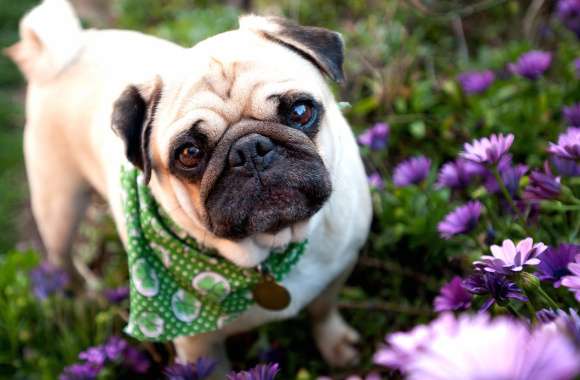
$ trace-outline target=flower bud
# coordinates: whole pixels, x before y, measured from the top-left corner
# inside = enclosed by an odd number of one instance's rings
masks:
[[[524,290],[526,294],[535,293],[539,290],[540,286],[540,280],[534,275],[530,273],[524,272],[523,271],[520,275],[520,280],[518,281],[521,288]]]

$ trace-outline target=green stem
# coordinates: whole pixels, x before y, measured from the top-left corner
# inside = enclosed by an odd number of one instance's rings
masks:
[[[514,202],[512,197],[509,192],[503,180],[500,175],[496,165],[492,167],[492,172],[497,182],[504,197],[510,206],[519,221],[522,225],[522,227],[528,235],[531,235],[528,229],[525,221],[522,217]]]
[[[541,208],[545,210],[558,211],[580,211],[580,205],[566,205],[558,203],[558,204],[544,202],[541,204]]]
[[[496,229],[500,227],[499,218],[497,214],[496,216],[495,210],[496,208],[490,206],[493,206],[489,203],[491,202],[491,198],[486,198],[488,199],[483,200],[487,212],[486,213],[489,217],[491,226],[496,228]]]
[[[536,310],[528,293],[524,291],[525,292],[527,297],[528,297],[528,301],[526,302],[525,303],[527,308],[530,315],[530,318],[534,324],[536,321]]]
[[[492,167],[492,171],[497,182],[504,197],[516,215],[520,214],[506,186],[497,168],[497,166]]]
[[[580,214],[579,212],[576,216],[576,221],[573,229],[568,240],[571,242],[575,242],[575,240],[580,230]]]
[[[511,303],[508,303],[505,307],[512,315],[519,319],[524,319],[525,321],[525,318],[515,309]]]
[[[537,289],[538,293],[550,307],[551,308],[558,309],[561,307],[541,288],[543,287],[538,287]]]

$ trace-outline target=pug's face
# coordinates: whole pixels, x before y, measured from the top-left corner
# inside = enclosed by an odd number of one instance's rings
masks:
[[[342,43],[338,34],[319,28],[302,27],[283,20],[250,16],[242,20],[240,29],[210,38],[184,53],[181,62],[147,84],[129,86],[114,105],[113,127],[124,140],[128,159],[143,171],[147,182],[152,176],[158,186],[162,203],[169,212],[180,210],[194,223],[217,237],[236,240],[259,234],[275,234],[307,221],[323,206],[331,192],[331,180],[323,158],[321,134],[328,125],[326,109],[335,102],[323,79],[323,73],[336,80],[342,80]]]

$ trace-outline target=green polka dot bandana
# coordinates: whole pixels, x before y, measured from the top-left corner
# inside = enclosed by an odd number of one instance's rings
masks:
[[[121,177],[123,193],[123,203],[128,235],[127,245],[130,283],[130,318],[124,332],[140,340],[165,341],[179,337],[214,331],[233,320],[254,303],[251,290],[263,279],[262,274],[257,269],[241,268],[212,252],[204,250],[161,211],[136,168],[123,168]],[[261,267],[280,282],[299,260],[305,249],[306,241],[299,243],[292,243],[283,252],[273,252]]]

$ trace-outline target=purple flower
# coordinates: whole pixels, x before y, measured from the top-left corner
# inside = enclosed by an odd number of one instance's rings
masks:
[[[198,376],[200,380],[209,377],[214,370],[218,362],[214,360],[209,358],[203,357],[201,357],[196,360],[195,364],[195,368]]]
[[[30,272],[30,277],[34,294],[38,299],[44,299],[53,294],[60,293],[69,282],[69,278],[67,273],[61,269],[53,266],[49,262],[44,262]]]
[[[286,352],[283,346],[278,343],[280,342],[275,342],[271,345],[269,345],[259,350],[258,354],[258,358],[259,362],[280,362],[284,360]]]
[[[123,339],[114,335],[112,338],[111,336],[104,346],[104,351],[108,359],[114,361],[122,357],[128,346],[128,342]]]
[[[572,274],[567,276],[562,277],[561,284],[566,287],[570,289],[575,295],[576,299],[580,302],[580,255],[575,256],[575,262],[573,262],[568,265],[568,269]]]
[[[358,137],[358,141],[360,145],[367,146],[373,150],[380,150],[385,148],[387,144],[390,133],[390,126],[386,123],[376,123],[374,126],[366,130]]]
[[[248,371],[244,371],[236,373],[234,372],[230,373],[227,378],[229,380],[274,380],[277,375],[279,371],[279,366],[277,363],[269,364],[260,364],[253,368]]]
[[[438,175],[437,186],[441,188],[443,187],[447,187],[451,189],[461,189],[467,187],[474,177],[484,174],[486,170],[485,167],[468,160],[458,159],[455,161],[446,163],[441,169]]]
[[[168,380],[199,380],[196,371],[194,367],[191,363],[183,364],[178,363],[174,363],[174,364],[164,369],[164,374]]]
[[[563,332],[567,334],[572,338],[577,348],[580,348],[580,317],[577,311],[571,308],[570,308],[567,314],[564,310],[558,310],[558,316],[555,321],[556,326]]]
[[[577,311],[571,308],[570,308],[567,314],[564,310],[559,309],[555,311],[546,309],[540,310],[537,315],[539,321],[547,326],[547,327],[555,329],[564,334],[568,335],[573,341],[577,348],[580,348],[580,317]]]
[[[370,187],[379,190],[383,190],[384,188],[384,181],[381,176],[378,172],[373,172],[372,174],[368,176],[368,180]]]
[[[463,73],[458,76],[458,79],[464,92],[468,94],[478,94],[483,92],[494,82],[495,78],[494,73],[490,70],[485,70],[483,71],[472,71]]]
[[[104,294],[108,301],[114,304],[119,304],[129,297],[129,287],[125,286],[122,287],[115,288],[104,290]]]
[[[492,320],[487,314],[463,315],[456,319],[452,318],[446,327],[433,334],[422,345],[422,349],[417,351],[402,368],[405,378],[412,380],[487,379],[535,380],[539,379],[552,380],[572,380],[580,371],[580,358],[574,346],[564,334],[550,329],[539,328],[531,331],[525,322],[506,317],[500,317]]]
[[[573,32],[580,38],[580,0],[559,0],[556,11],[558,16],[564,25]]]
[[[565,159],[558,157],[552,157],[551,161],[559,175],[567,177],[573,177],[580,176],[580,165],[573,160]]]
[[[550,172],[544,173],[537,171],[533,171],[530,175],[529,180],[529,184],[524,191],[523,198],[530,201],[538,201],[557,198],[560,194],[561,190],[560,178],[552,176]]]
[[[510,71],[531,80],[537,79],[550,68],[552,58],[552,54],[549,52],[534,50],[522,54],[515,63],[509,64]]]
[[[103,365],[107,359],[107,355],[104,349],[104,347],[100,346],[91,347],[84,351],[79,354],[79,358],[87,362],[99,367]]]
[[[580,127],[580,103],[577,103],[570,106],[564,107],[562,111],[564,119],[565,119],[568,125],[569,126],[576,127]]]
[[[426,178],[429,173],[431,162],[429,159],[424,156],[416,156],[400,163],[395,169],[393,177],[393,182],[396,187],[404,187],[413,184],[419,184]]]
[[[568,265],[573,262],[576,256],[580,254],[580,245],[572,244],[562,244],[557,247],[550,247],[542,255],[542,259],[537,268],[537,275],[540,280],[552,282],[555,288],[560,287],[562,277],[571,274],[568,268]]]
[[[213,371],[217,363],[216,361],[202,357],[197,360],[195,364],[188,363],[184,364],[179,363],[175,363],[164,370],[167,380],[202,380],[207,378]]]
[[[557,144],[551,143],[548,149],[549,152],[554,155],[561,158],[573,160],[577,160],[580,159],[580,128],[570,127],[564,133],[559,136]]]
[[[467,143],[464,144],[464,150],[461,154],[462,158],[481,164],[492,165],[498,164],[502,158],[507,153],[514,141],[514,135],[512,134],[506,135],[498,134],[494,134],[487,138],[482,138],[478,140],[474,140],[471,144]]]
[[[539,221],[540,217],[540,207],[538,203],[524,201],[515,199],[514,201],[515,205],[521,216],[525,216],[525,221],[530,225],[537,225]],[[506,207],[505,210],[513,215],[513,211],[509,205],[502,200],[501,201],[502,206]]]
[[[59,380],[92,380],[96,378],[101,370],[101,367],[97,367],[90,363],[84,363],[82,364],[75,364],[65,367],[59,377]]]
[[[150,364],[149,360],[146,354],[135,348],[131,346],[128,346],[124,354],[124,360],[123,362],[124,366],[131,370],[133,372],[143,374],[149,370]]]
[[[520,288],[514,283],[508,280],[505,276],[498,273],[476,271],[464,281],[463,285],[470,293],[483,296],[487,295],[492,297],[487,299],[481,307],[481,311],[487,311],[495,303],[503,305],[507,303],[511,298],[526,303],[527,299]]]
[[[131,346],[123,339],[116,336],[111,336],[105,344],[97,346],[91,347],[79,354],[79,358],[86,362],[68,367],[75,371],[80,371],[84,368],[92,368],[97,370],[97,374],[108,362],[115,362],[121,364],[132,372],[142,374],[146,373],[149,368],[149,362],[146,356],[138,350]],[[64,379],[73,379],[71,372],[64,370],[63,375],[66,373],[68,377]]]
[[[482,204],[477,201],[471,201],[466,204],[457,208],[453,211],[445,216],[443,220],[438,225],[438,230],[441,236],[445,239],[449,239],[456,235],[471,232],[477,225],[481,212]]]
[[[434,300],[434,308],[436,312],[463,310],[467,309],[471,305],[472,295],[463,287],[462,280],[459,276],[455,276],[452,280],[441,288],[440,293]]]
[[[533,239],[529,237],[519,242],[516,247],[513,241],[508,239],[504,240],[502,246],[492,245],[490,248],[492,256],[486,255],[482,256],[480,261],[473,262],[477,268],[490,272],[496,272],[506,274],[513,272],[519,272],[523,270],[524,265],[537,265],[541,262],[538,256],[542,254],[547,248],[542,242],[533,244]]]
[[[175,363],[164,370],[167,380],[202,380],[208,378],[215,368],[217,362],[208,358],[200,357],[195,364],[187,363],[185,364]]]
[[[519,185],[521,178],[525,175],[528,170],[527,166],[522,164],[518,164],[514,166],[511,165],[511,160],[504,160],[498,165],[500,176],[509,193],[513,197],[518,193]],[[501,189],[495,177],[492,173],[488,173],[484,185],[487,191],[492,194],[499,193]],[[507,162],[502,166],[503,161]]]
[[[575,62],[573,62],[577,78],[580,78],[580,58],[578,58],[573,61]]]
[[[553,321],[557,318],[557,313],[553,311],[550,309],[545,309],[545,308],[536,312],[536,317],[539,322],[545,324],[549,323]]]

